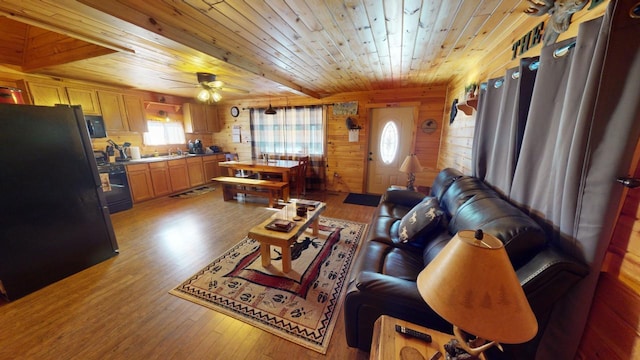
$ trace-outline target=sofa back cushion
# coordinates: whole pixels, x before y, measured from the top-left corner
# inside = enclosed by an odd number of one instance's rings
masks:
[[[447,168],[442,170],[441,170],[434,180],[430,191],[430,195],[439,199],[441,199],[443,195],[447,190],[452,183],[458,178],[462,177],[463,175],[460,171],[452,168]]]
[[[464,204],[473,197],[479,198],[484,197],[499,197],[499,195],[487,185],[477,178],[469,176],[464,176],[459,178],[458,178],[451,184],[443,195],[442,195],[440,204],[442,209],[452,216],[456,213],[459,207]]]
[[[461,230],[475,230],[480,229],[496,237],[502,241],[506,251],[515,269],[517,269],[540,251],[546,243],[546,237],[541,227],[532,219],[520,210],[508,202],[498,197],[486,196],[481,193],[477,193],[459,207],[449,222],[449,233],[454,234]]]

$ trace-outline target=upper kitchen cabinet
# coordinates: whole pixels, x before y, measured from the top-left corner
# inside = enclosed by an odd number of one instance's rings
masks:
[[[185,132],[190,133],[198,133],[217,132],[221,130],[218,122],[217,107],[202,104],[190,103],[185,103],[183,106],[183,115],[185,127]]]
[[[123,95],[123,100],[130,131],[141,133],[147,132],[148,130],[143,99],[139,96],[127,94]]]
[[[206,117],[207,129],[211,132],[219,132],[221,129],[217,112],[218,109],[217,106],[207,106],[205,107],[206,111]]]
[[[88,114],[96,115],[101,113],[100,107],[97,99],[96,90],[88,88],[73,87],[73,88],[67,86],[66,90],[68,97],[70,105],[79,105],[82,107],[83,113]]]
[[[28,90],[34,105],[51,106],[58,104],[70,104],[64,86],[55,84],[30,82],[27,82]]]
[[[124,104],[124,99],[120,93],[103,90],[98,90],[97,95],[107,131],[129,131],[129,125],[127,119],[126,110]]]
[[[99,100],[100,106],[107,130],[116,131],[129,131],[142,133],[147,131],[147,125],[143,100],[140,96],[128,94],[123,94],[105,90],[98,90],[97,95]]]

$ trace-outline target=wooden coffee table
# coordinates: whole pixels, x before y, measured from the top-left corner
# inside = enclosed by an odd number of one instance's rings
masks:
[[[271,217],[260,224],[252,228],[249,232],[248,237],[260,242],[261,255],[263,267],[268,267],[271,263],[270,253],[271,245],[277,246],[282,249],[282,271],[286,273],[291,270],[291,246],[304,231],[312,224],[313,236],[318,236],[320,214],[327,208],[325,203],[312,201],[318,204],[313,211],[308,211],[306,216],[297,222],[292,219],[296,216],[296,203],[292,203],[287,205]],[[286,232],[271,230],[264,227],[276,219],[280,219],[294,221],[295,225],[292,229]]]

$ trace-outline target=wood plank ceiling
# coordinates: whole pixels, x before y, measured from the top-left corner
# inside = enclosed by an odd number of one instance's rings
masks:
[[[189,97],[196,93],[196,72],[211,72],[226,84],[222,93],[227,99],[303,95],[321,98],[338,93],[411,87],[447,83],[458,77],[467,76],[481,59],[502,54],[522,35],[513,29],[536,25],[541,19],[523,14],[528,2],[516,0],[265,0],[117,0],[42,0],[0,1],[0,22],[12,20],[102,47],[112,51],[88,51],[85,60],[71,55],[66,62],[60,62],[60,56],[50,56],[51,63],[25,61],[25,45],[14,38],[0,47],[7,56],[0,56],[0,62],[30,73],[89,81]],[[63,51],[55,48],[48,51]]]

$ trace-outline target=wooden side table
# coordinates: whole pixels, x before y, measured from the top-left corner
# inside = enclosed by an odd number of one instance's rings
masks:
[[[434,354],[439,350],[442,356],[439,360],[445,360],[446,357],[443,345],[453,339],[454,335],[444,333],[433,330],[402,320],[385,315],[383,315],[375,321],[371,350],[370,355],[370,360],[410,360],[401,358],[401,352],[403,347],[411,347],[417,350],[425,360],[430,360]],[[396,324],[425,333],[431,336],[432,342],[430,343],[398,333],[395,329]],[[480,355],[480,359],[485,359],[484,355]]]

